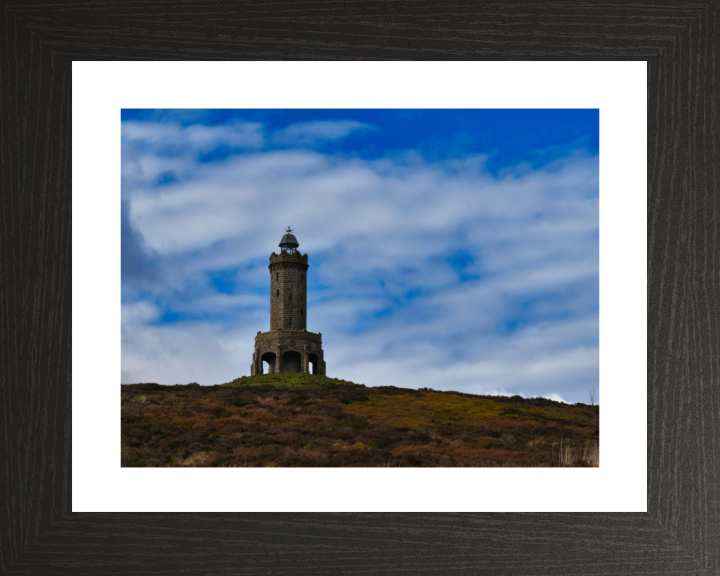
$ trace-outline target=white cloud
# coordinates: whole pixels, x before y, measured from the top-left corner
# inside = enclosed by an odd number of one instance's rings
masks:
[[[362,383],[425,386],[481,393],[500,390],[530,395],[584,400],[587,387],[597,386],[598,342],[597,286],[598,276],[598,238],[597,159],[577,155],[536,171],[525,167],[494,178],[486,171],[484,155],[431,164],[415,153],[374,160],[333,156],[309,150],[253,150],[217,163],[202,164],[189,155],[178,158],[161,156],[153,147],[141,154],[123,156],[124,197],[131,202],[130,220],[147,245],[163,259],[166,276],[156,293],[174,309],[225,316],[224,321],[150,325],[161,311],[123,305],[123,327],[134,327],[123,341],[123,374],[136,380],[221,382],[248,372],[255,332],[269,328],[266,306],[267,259],[287,225],[293,226],[303,251],[310,253],[310,278],[323,287],[309,293],[309,330],[323,332],[329,372]],[[159,135],[147,134],[147,127],[129,126],[127,137],[160,146],[177,137],[192,151],[230,137],[173,125]],[[361,127],[309,123],[287,127],[284,137],[341,137]],[[209,286],[208,271],[238,268],[239,293],[219,294]],[[459,272],[446,260],[460,250],[470,257],[463,272],[480,276],[478,281],[459,283]],[[182,175],[178,182],[156,187],[153,180],[168,169]],[[255,145],[250,135],[262,134],[261,128],[240,129]],[[392,308],[390,315],[372,314]],[[505,327],[517,318],[520,326]]]
[[[153,382],[164,384],[184,384],[195,382],[205,385],[218,384],[229,381],[244,373],[249,372],[254,338],[257,331],[251,325],[260,323],[260,316],[250,317],[247,325],[228,330],[224,326],[209,322],[194,322],[191,327],[181,324],[148,324],[140,314],[130,313],[126,315],[126,310],[133,310],[134,305],[123,305],[122,346],[122,383]]]
[[[246,246],[245,257],[266,253],[268,233],[277,235],[277,230],[291,222],[303,236],[304,246],[318,250],[340,245],[356,251],[365,251],[379,245],[407,256],[421,252],[438,252],[433,232],[447,236],[448,230],[462,228],[477,245],[504,242],[507,250],[516,249],[515,257],[537,261],[537,251],[543,249],[542,239],[549,248],[568,251],[567,239],[597,230],[597,220],[593,221],[585,214],[598,208],[596,199],[577,199],[578,190],[559,190],[550,205],[543,194],[549,188],[559,189],[557,173],[536,174],[526,182],[496,183],[487,173],[475,172],[450,177],[440,167],[425,164],[415,167],[413,175],[403,174],[404,170],[378,172],[376,162],[333,159],[315,152],[287,151],[249,154],[219,165],[198,165],[188,181],[149,193],[139,189],[132,194],[132,219],[150,247],[163,252],[201,249],[221,240],[251,236],[259,241]],[[579,163],[566,167],[565,171],[584,171],[591,177],[592,166]],[[507,261],[501,251],[487,254],[500,257],[498,264]],[[581,190],[592,190],[590,178]],[[533,220],[542,214],[542,222]],[[389,242],[378,242],[383,236]]]
[[[172,122],[156,122],[126,121],[122,124],[122,138],[127,141],[142,142],[151,146],[154,151],[183,151],[190,150],[202,152],[209,152],[222,145],[235,148],[250,149],[262,147],[264,141],[262,124],[254,122],[237,122],[213,126],[208,126],[201,124],[193,124],[186,126]]]
[[[349,120],[343,120],[339,121],[316,121],[296,123],[277,131],[273,135],[273,143],[295,146],[313,146],[323,141],[334,140],[338,140],[346,137],[355,131],[371,129],[371,126],[360,122]]]
[[[156,320],[159,317],[160,313],[157,307],[147,302],[132,302],[134,303],[123,304],[121,310],[121,324],[123,327],[128,326],[137,326],[145,324],[150,321]]]

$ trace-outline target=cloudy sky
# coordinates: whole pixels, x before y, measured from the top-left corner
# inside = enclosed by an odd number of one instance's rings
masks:
[[[588,388],[598,388],[598,111],[591,110],[123,110],[122,123],[122,382],[217,384],[249,374],[255,333],[269,330],[269,258],[287,226],[291,226],[308,258],[308,330],[322,333],[328,375],[365,384],[457,390],[482,394],[516,394],[588,402]]]

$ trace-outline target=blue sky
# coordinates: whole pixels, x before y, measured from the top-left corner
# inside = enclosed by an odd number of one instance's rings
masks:
[[[588,402],[587,388],[598,386],[598,110],[123,110],[122,123],[122,381],[215,384],[249,373],[254,335],[269,328],[269,258],[288,224],[294,228],[302,252],[309,254],[308,330],[322,332],[329,375],[362,383],[548,397]]]

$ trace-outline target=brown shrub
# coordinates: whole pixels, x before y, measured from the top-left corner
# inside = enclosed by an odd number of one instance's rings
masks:
[[[122,385],[122,466],[502,466],[534,466],[557,462],[558,442],[587,447],[573,465],[592,466],[592,445],[598,442],[598,407],[564,405],[544,399],[498,398],[437,391],[416,391],[393,387],[367,388],[356,386],[308,386],[295,388],[269,385],[246,387],[196,386],[160,386],[156,384]]]

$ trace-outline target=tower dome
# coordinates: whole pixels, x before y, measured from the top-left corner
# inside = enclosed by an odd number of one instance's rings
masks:
[[[279,247],[289,253],[294,253],[299,246],[299,244],[296,238],[292,233],[292,228],[288,227],[285,234],[282,238]]]

